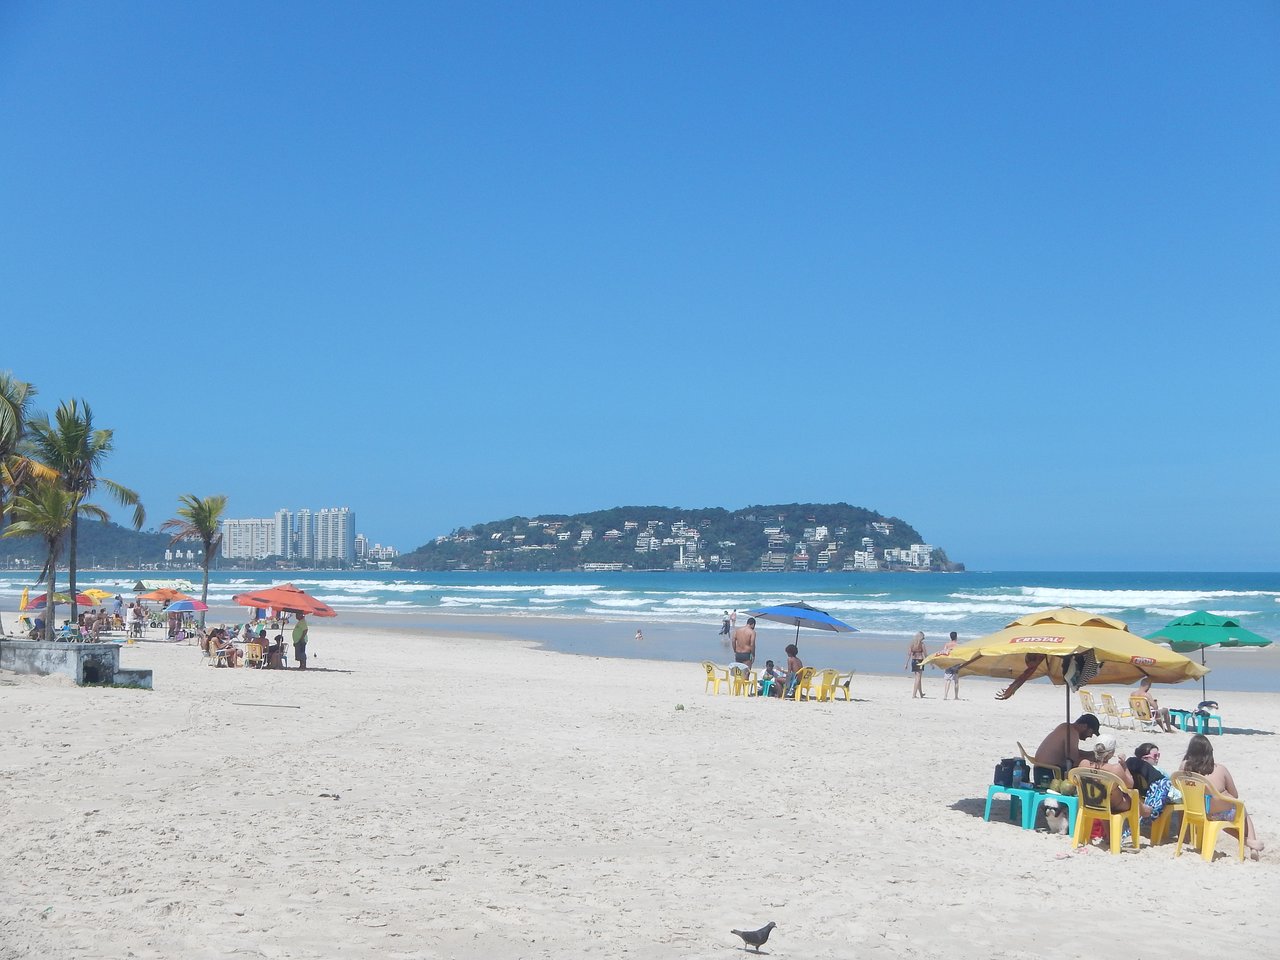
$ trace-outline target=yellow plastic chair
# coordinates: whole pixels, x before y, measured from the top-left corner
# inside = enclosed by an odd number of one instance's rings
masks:
[[[745,664],[743,669],[728,668],[731,679],[731,695],[755,696],[758,688],[757,679],[757,670],[745,670]]]
[[[702,663],[706,673],[706,683],[704,687],[704,693],[711,692],[718,696],[722,683],[731,688],[731,680],[728,669],[719,667],[708,661]]]
[[[1095,704],[1092,694],[1082,689],[1078,694],[1083,711],[1089,713],[1096,715],[1100,712]]]
[[[837,671],[833,669],[827,668],[816,673],[814,681],[817,687],[816,699],[820,702],[824,702],[834,699],[834,688]]]
[[[261,644],[255,643],[250,643],[245,645],[244,654],[244,667],[260,667],[263,659],[263,648]]]
[[[1134,693],[1129,699],[1131,717],[1137,722],[1143,732],[1157,732],[1157,725],[1149,701],[1140,695]]]
[[[1150,826],[1150,839],[1152,847],[1169,842],[1169,828],[1175,813],[1183,812],[1183,802],[1166,799],[1165,803],[1159,816],[1154,818]],[[1134,788],[1140,796],[1145,797],[1150,787],[1150,783],[1137,773],[1133,773]]]
[[[1073,849],[1087,843],[1091,835],[1093,824],[1100,821],[1110,824],[1110,852],[1117,855],[1120,851],[1123,825],[1128,824],[1131,842],[1136,850],[1140,845],[1141,799],[1136,790],[1127,787],[1118,776],[1107,771],[1075,769],[1069,772],[1067,779],[1076,786],[1079,809],[1072,843]],[[1126,811],[1112,811],[1111,801],[1113,788],[1130,794],[1130,809]]]
[[[812,687],[816,669],[812,667],[803,667],[797,675],[792,696],[792,700],[799,701],[803,699],[812,699],[814,695]]]
[[[848,702],[851,698],[850,693],[851,684],[855,671],[851,669],[846,672],[837,672],[834,682],[832,697],[833,701],[838,695]]]
[[[1119,730],[1127,720],[1130,728],[1134,725],[1129,710],[1122,711],[1110,694],[1102,693],[1100,697],[1104,714],[1109,720],[1114,721],[1114,726]]]
[[[1219,792],[1202,776],[1187,772],[1179,772],[1171,775],[1172,784],[1183,794],[1182,808],[1183,816],[1175,851],[1175,857],[1181,855],[1183,843],[1189,837],[1194,845],[1198,845],[1202,858],[1211,862],[1215,852],[1218,835],[1223,830],[1234,831],[1238,837],[1239,860],[1245,860],[1246,809],[1243,801],[1229,797]],[[1215,798],[1234,807],[1233,819],[1226,821],[1208,819],[1207,814],[1207,800]]]

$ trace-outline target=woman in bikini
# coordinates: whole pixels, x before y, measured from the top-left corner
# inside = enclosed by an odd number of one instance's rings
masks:
[[[923,668],[923,661],[927,655],[927,649],[925,643],[925,633],[917,632],[913,638],[908,650],[908,656],[907,667],[913,672],[913,683],[912,698],[925,698],[922,688]]]
[[[1195,735],[1190,739],[1180,772],[1195,773],[1205,778],[1217,792],[1233,799],[1239,799],[1238,791],[1230,772],[1223,764],[1215,762],[1211,741],[1205,735]],[[1206,813],[1209,819],[1227,821],[1234,819],[1236,806],[1207,794],[1209,806]],[[1265,847],[1258,839],[1251,816],[1245,815],[1245,842],[1255,860]]]

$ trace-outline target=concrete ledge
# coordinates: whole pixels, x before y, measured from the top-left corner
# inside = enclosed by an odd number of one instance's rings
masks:
[[[56,642],[0,639],[0,668],[23,674],[40,675],[59,674],[69,676],[78,684],[118,684],[152,689],[151,671],[123,669],[119,667],[119,646],[114,643],[96,643]]]
[[[120,668],[115,671],[113,684],[117,686],[135,687],[142,689],[153,689],[153,671],[149,669],[136,669]]]

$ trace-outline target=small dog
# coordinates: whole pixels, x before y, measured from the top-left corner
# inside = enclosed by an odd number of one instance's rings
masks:
[[[1046,823],[1050,833],[1064,835],[1068,833],[1070,820],[1068,811],[1064,808],[1045,806]]]

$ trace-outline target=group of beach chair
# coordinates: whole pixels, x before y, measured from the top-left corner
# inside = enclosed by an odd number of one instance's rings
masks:
[[[1100,718],[1101,722],[1116,728],[1140,729],[1147,732],[1156,732],[1157,726],[1149,702],[1141,695],[1130,695],[1128,709],[1120,708],[1113,697],[1106,693],[1099,693],[1100,708],[1089,691],[1081,690],[1078,693],[1083,710]],[[1222,734],[1222,716],[1205,711],[1191,711],[1169,708],[1170,720],[1183,731],[1204,734],[1212,732],[1212,725],[1216,725],[1216,733]]]
[[[709,661],[702,661],[706,679],[704,692],[719,696],[722,686],[732,696],[779,696],[796,701],[809,700],[824,702],[842,698],[849,701],[853,670],[841,671],[832,668],[818,669],[811,667],[802,668],[791,683],[784,677],[762,679],[758,670],[748,669],[742,664],[719,666]]]
[[[1096,823],[1108,827],[1110,853],[1118,854],[1125,839],[1136,849],[1140,849],[1142,801],[1150,785],[1135,777],[1134,788],[1127,787],[1119,777],[1107,771],[1074,769],[1065,773],[1059,767],[1038,761],[1019,743],[1019,750],[1028,770],[1050,771],[1054,784],[1070,783],[1075,793],[1061,793],[1030,783],[1017,787],[993,786],[989,789],[985,819],[989,819],[992,796],[1004,793],[1021,804],[1024,829],[1033,828],[1037,809],[1047,801],[1059,803],[1067,810],[1073,849],[1088,843],[1094,834]],[[1189,772],[1176,772],[1169,775],[1172,786],[1181,796],[1180,800],[1169,799],[1149,825],[1149,839],[1152,847],[1168,843],[1175,816],[1181,818],[1175,842],[1174,857],[1180,856],[1185,843],[1190,842],[1206,861],[1212,861],[1220,832],[1225,829],[1233,830],[1238,838],[1238,854],[1241,861],[1245,859],[1246,809],[1243,801],[1221,794],[1203,777]],[[1233,814],[1229,820],[1210,819],[1206,814],[1209,798],[1231,805]],[[1113,791],[1129,794],[1129,810],[1114,810],[1112,806]]]

